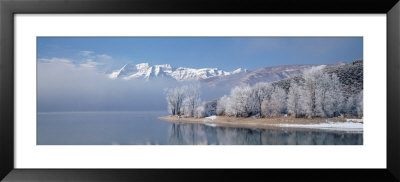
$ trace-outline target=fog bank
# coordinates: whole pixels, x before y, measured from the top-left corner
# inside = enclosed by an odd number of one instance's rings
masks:
[[[167,110],[167,105],[165,99],[164,90],[167,88],[173,88],[185,84],[194,84],[189,82],[178,82],[174,80],[166,79],[148,80],[113,80],[108,78],[107,74],[97,71],[95,67],[75,65],[67,61],[60,60],[55,62],[38,62],[37,69],[37,106],[38,112],[86,111],[127,111],[150,110]],[[201,84],[201,98],[206,101],[215,99],[229,92],[229,88],[208,87]]]

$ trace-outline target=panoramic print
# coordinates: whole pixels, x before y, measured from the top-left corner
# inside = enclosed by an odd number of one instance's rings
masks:
[[[363,37],[358,37],[37,37],[37,145],[363,145]]]

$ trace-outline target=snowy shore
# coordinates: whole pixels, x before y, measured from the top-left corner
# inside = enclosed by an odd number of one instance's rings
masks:
[[[280,124],[277,126],[282,127],[301,128],[315,129],[324,130],[342,131],[355,132],[363,132],[363,123],[361,122],[353,122],[353,120],[351,119],[347,119],[346,122],[331,122],[315,124]]]
[[[251,117],[247,118],[220,116],[212,116],[204,118],[188,118],[173,116],[165,116],[158,119],[171,122],[186,123],[192,123],[203,124],[214,127],[219,126],[245,128],[270,129],[292,129],[315,130],[329,131],[346,132],[352,132],[363,133],[363,119],[335,118],[314,118],[310,119],[304,118],[280,117],[274,118],[257,118]]]

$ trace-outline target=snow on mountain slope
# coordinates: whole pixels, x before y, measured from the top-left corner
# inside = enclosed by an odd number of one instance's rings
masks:
[[[317,65],[309,65],[303,64],[305,65],[286,65],[270,67],[265,67],[257,69],[253,71],[241,78],[240,82],[244,84],[254,85],[255,84],[259,82],[271,82],[291,77],[302,74],[305,70]]]
[[[134,65],[132,64],[127,64],[120,69],[109,74],[109,78],[114,79],[122,79],[127,80],[137,78],[142,79],[146,79],[146,80],[154,78],[172,78],[179,81],[194,80],[206,79],[213,77],[225,76],[244,72],[248,70],[240,68],[231,72],[224,71],[217,68],[204,68],[198,69],[181,67],[174,69],[169,64],[159,65],[155,65],[151,66],[147,63],[142,63]]]
[[[253,71],[247,71],[246,69],[240,68],[230,72],[218,69],[219,68],[200,68],[200,69],[180,67],[176,68],[172,68],[170,64],[156,65],[151,66],[147,63],[141,63],[139,64],[127,64],[120,69],[109,74],[109,78],[114,79],[122,79],[126,80],[135,79],[143,79],[147,80],[157,78],[168,78],[179,81],[198,80],[211,86],[225,86],[248,85],[252,85],[259,82],[272,82],[302,74],[304,70],[305,70],[317,65],[288,65],[260,68]]]
[[[232,74],[233,73],[229,72],[217,69],[218,68],[204,68],[200,69],[186,68],[180,67],[173,71],[171,75],[171,76],[177,80],[179,81],[186,80],[195,80],[204,79],[212,77],[220,76],[224,76]]]
[[[239,69],[237,74],[231,75],[224,77],[214,77],[201,80],[204,83],[206,83],[211,86],[219,86],[223,85],[226,86],[249,85],[253,85],[259,82],[271,82],[283,79],[292,77],[303,73],[303,71],[310,68],[316,65],[282,65],[284,66],[265,67],[257,69],[252,71],[246,72],[242,72],[241,73]]]

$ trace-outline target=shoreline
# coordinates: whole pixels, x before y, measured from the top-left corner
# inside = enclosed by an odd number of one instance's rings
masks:
[[[363,123],[362,119],[346,118],[338,118],[340,117],[332,118],[302,118],[286,117],[264,118],[258,118],[252,117],[244,118],[240,117],[218,116],[214,116],[202,118],[182,117],[178,118],[177,116],[165,116],[157,118],[160,120],[175,123],[181,123],[202,124],[213,127],[218,127],[216,126],[225,127],[243,128],[254,129],[272,129],[295,130],[325,131],[332,132],[344,132],[359,133],[363,133]]]

